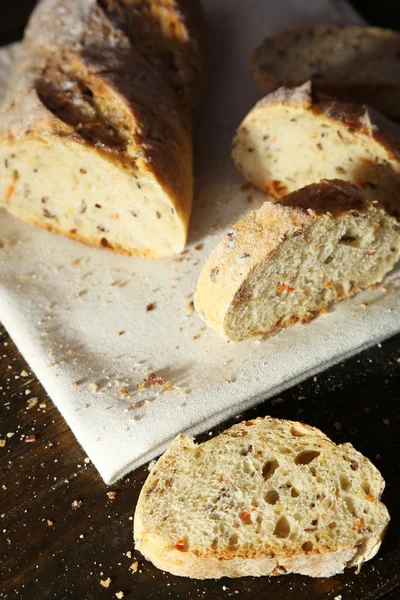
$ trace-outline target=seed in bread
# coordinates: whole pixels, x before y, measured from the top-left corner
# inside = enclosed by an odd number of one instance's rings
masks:
[[[278,203],[267,202],[240,221],[221,239],[207,260],[198,281],[194,298],[195,307],[201,317],[222,337],[236,341],[271,332],[299,321],[305,323],[335,302],[352,296],[362,289],[381,281],[400,257],[400,225],[394,217],[389,216],[383,208],[368,201],[363,193],[355,186],[340,180],[332,180],[310,185],[288,195]]]
[[[316,577],[327,577],[342,572],[345,567],[358,567],[377,554],[389,520],[388,510],[380,500],[385,483],[381,475],[374,465],[348,443],[337,445],[318,429],[296,422],[265,417],[235,425],[218,436],[199,445],[188,437],[178,436],[167,451],[154,466],[141,491],[134,518],[135,547],[157,567],[177,575],[204,579],[208,578],[273,575],[293,572]]]
[[[132,44],[129,23],[122,27],[111,8],[112,2],[88,0],[42,0],[31,18],[9,88],[0,110],[0,204],[12,214],[26,221],[90,244],[130,254],[154,258],[178,253],[185,245],[192,198],[192,139],[191,112],[199,82],[185,75],[191,67],[176,70],[175,86],[162,64],[154,66],[155,56],[168,56],[177,61],[179,52],[172,52],[170,46],[178,43],[173,34],[174,28],[166,28],[168,41],[158,36],[160,53],[151,52],[138,43],[138,47]],[[142,11],[137,10],[136,3],[125,0],[117,5],[124,8],[124,14],[146,22],[149,28],[161,32],[162,19],[152,28],[150,2],[143,3]],[[185,18],[178,1],[169,2],[169,12],[161,11],[167,23]],[[148,35],[149,49],[156,49],[155,34]],[[160,3],[154,2],[159,15]],[[149,10],[143,14],[145,4]]]
[[[390,118],[400,118],[400,32],[374,27],[325,25],[318,25],[311,27],[302,27],[284,31],[275,36],[266,38],[254,51],[251,64],[253,77],[261,92],[265,94],[281,86],[295,87],[311,79],[316,94],[329,94],[342,101],[371,105]]]
[[[393,214],[400,214],[400,127],[369,107],[335,102],[313,102],[311,84],[307,83],[294,89],[280,88],[259,101],[244,119],[238,130],[233,143],[233,157],[237,167],[249,181],[261,189],[279,197],[323,178],[332,179],[338,177],[356,184],[374,200],[378,200]]]

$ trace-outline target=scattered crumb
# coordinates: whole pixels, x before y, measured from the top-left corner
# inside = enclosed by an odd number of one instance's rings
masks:
[[[4,447],[6,444],[6,440],[4,439],[0,439],[0,447]]]
[[[136,573],[138,569],[139,564],[138,561],[134,561],[130,566],[129,568],[132,572],[132,574]]]
[[[29,375],[27,371],[26,370],[22,370],[20,374],[21,377],[28,377]]]
[[[39,398],[35,397],[30,399],[27,401],[27,408],[30,409],[34,407],[38,404],[38,399]]]
[[[100,389],[99,388],[98,384],[94,382],[90,382],[89,385],[89,389],[90,387],[91,391],[96,392]]]
[[[80,381],[76,380],[77,381],[74,381],[72,385],[75,387],[78,387],[80,385]]]
[[[118,334],[118,336],[124,335],[125,333],[125,331],[121,330],[123,331],[119,331]]]
[[[154,302],[150,302],[152,303],[147,304],[146,308],[146,312],[149,312],[154,310],[156,306]]]
[[[84,503],[84,501],[80,500],[74,500],[71,504],[72,509],[75,510],[76,510],[82,507]]]
[[[342,424],[340,422],[336,422],[335,421],[334,426],[337,430],[341,430],[342,428]]]
[[[25,442],[27,443],[31,443],[35,441],[36,441],[36,435],[34,434],[32,434],[25,437]]]
[[[130,558],[132,557],[132,555],[131,551],[127,551],[126,554],[127,557]]]
[[[47,524],[48,526],[52,526],[54,525],[54,521],[53,521],[49,519],[47,519]]]
[[[194,248],[195,248],[195,250],[199,251],[203,249],[204,244],[202,243],[197,244]]]
[[[383,419],[383,423],[386,425],[389,425],[390,424],[390,420],[387,418],[385,419]]]
[[[360,305],[360,307],[365,308],[369,305],[365,302],[361,302]]]
[[[100,580],[100,584],[104,587],[107,588],[109,587],[111,582],[111,578],[109,576],[108,578],[104,580]]]
[[[29,395],[31,392],[31,390],[27,388],[25,391],[25,395]]]
[[[129,397],[129,392],[126,388],[122,388],[120,389],[119,390],[119,395],[122,397]]]
[[[116,497],[117,493],[114,491],[110,491],[106,493],[107,497],[111,500],[114,500]]]
[[[120,592],[115,593],[115,596],[120,600],[124,597],[124,592],[122,591],[118,591]]]
[[[151,460],[148,466],[148,470],[150,473],[155,466],[157,462],[154,458],[152,461]]]
[[[224,382],[228,384],[232,384],[232,380],[230,379],[224,379]]]

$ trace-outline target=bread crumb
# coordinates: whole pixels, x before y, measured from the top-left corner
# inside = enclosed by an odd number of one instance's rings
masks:
[[[6,440],[4,439],[0,439],[0,447],[4,447],[6,444]]]
[[[21,377],[28,377],[29,375],[27,371],[26,370],[22,370],[20,374]]]
[[[81,508],[84,503],[84,501],[80,500],[74,500],[71,504],[71,506],[73,510],[77,510],[77,509]]]
[[[90,382],[89,385],[89,389],[90,387],[91,391],[96,392],[100,389],[99,388],[98,384],[94,382]]]
[[[115,593],[115,596],[120,600],[124,597],[124,592],[122,591],[118,591],[120,592]]]
[[[117,493],[114,491],[110,491],[106,493],[107,497],[111,500],[114,500],[116,497]]]
[[[195,250],[199,251],[203,249],[204,244],[202,243],[197,244],[194,248],[195,248]]]
[[[152,303],[147,304],[146,308],[146,312],[149,312],[154,310],[156,306],[154,302],[150,302]]]
[[[360,307],[365,308],[369,305],[365,302],[361,302],[360,305]]]
[[[130,558],[132,557],[132,555],[131,551],[127,551],[126,554],[127,557]]]
[[[100,584],[104,587],[107,588],[109,587],[111,582],[111,578],[109,576],[108,578],[104,580],[100,580]]]
[[[25,442],[30,443],[34,442],[35,440],[36,442],[36,435],[34,434],[30,435],[29,435],[25,437]]]
[[[338,430],[342,429],[342,424],[339,422],[335,422],[334,425],[334,427]]]
[[[74,381],[72,385],[75,387],[78,387],[80,385],[80,381],[76,380],[77,381]]]
[[[387,418],[385,419],[383,419],[383,423],[386,425],[389,425],[390,423],[389,419]]]
[[[129,397],[129,391],[125,388],[121,388],[118,393],[122,397]]]
[[[118,332],[118,336],[124,335],[125,333],[125,331],[123,330]]]
[[[37,405],[38,403],[38,399],[39,398],[35,397],[30,399],[27,401],[27,408],[30,409]]]
[[[132,572],[132,574],[136,573],[138,569],[139,564],[138,561],[134,561],[130,566],[129,568]]]
[[[54,521],[53,521],[49,519],[47,519],[47,524],[48,526],[52,526],[54,525]]]

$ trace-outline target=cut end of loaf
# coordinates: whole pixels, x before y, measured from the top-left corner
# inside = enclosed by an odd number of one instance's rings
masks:
[[[233,142],[233,157],[236,164],[247,180],[277,199],[297,189],[325,178],[329,179],[340,178],[355,184],[372,200],[378,200],[391,214],[400,215],[400,204],[398,198],[398,191],[400,183],[400,165],[398,151],[400,128],[373,111],[364,107],[334,102],[328,103],[312,103],[311,90],[309,83],[293,89],[281,88],[268,95],[253,108],[241,124]]]
[[[299,321],[304,323],[324,312],[331,304],[350,297],[383,279],[400,257],[399,223],[380,207],[369,203],[363,194],[351,184],[338,180],[332,180],[310,185],[287,196],[279,203],[266,202],[260,209],[251,213],[234,227],[218,244],[207,261],[200,276],[195,293],[195,306],[201,317],[222,336],[233,341],[239,341],[256,336],[270,333]]]
[[[134,531],[136,548],[158,567],[177,575],[202,578],[272,575],[294,572],[316,577],[329,576],[340,572],[347,566],[360,565],[374,556],[378,550],[389,519],[388,512],[380,500],[384,482],[378,470],[349,444],[336,445],[319,430],[299,423],[266,417],[236,425],[219,436],[200,445],[194,444],[192,439],[180,436],[160,459],[151,472],[142,490],[135,514]]]
[[[13,215],[27,222],[91,245],[145,258],[156,258],[172,255],[181,251],[185,245],[188,214],[179,214],[162,188],[151,176],[146,176],[138,170],[135,175],[130,169],[127,173],[107,157],[70,140],[65,144],[62,139],[47,143],[43,141],[26,141],[24,146],[3,143],[0,152],[1,171],[0,176],[0,204]]]

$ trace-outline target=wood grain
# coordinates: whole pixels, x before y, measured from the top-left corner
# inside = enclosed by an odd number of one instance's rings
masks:
[[[300,576],[288,576],[199,582],[175,577],[161,572],[145,561],[132,547],[132,517],[141,487],[147,475],[147,466],[139,469],[111,488],[104,484],[76,441],[63,419],[21,356],[5,330],[0,328],[0,439],[7,441],[0,449],[0,598],[12,600],[85,600],[114,597],[121,590],[126,598],[145,600],[184,599],[199,599],[290,600],[393,600],[400,598],[400,520],[398,516],[400,503],[400,420],[399,416],[400,364],[400,335],[286,392],[279,398],[267,401],[239,416],[240,420],[269,414],[275,417],[298,419],[320,428],[337,443],[350,441],[380,468],[388,484],[383,499],[393,517],[386,539],[378,556],[364,567],[358,576],[351,570],[335,578],[315,580]],[[0,3],[0,44],[19,38],[33,2]],[[137,558],[140,570],[133,574],[129,567]],[[104,588],[99,581],[111,577],[110,588]],[[213,434],[232,424],[232,420],[222,424]],[[106,495],[111,491],[117,492],[114,500]]]

